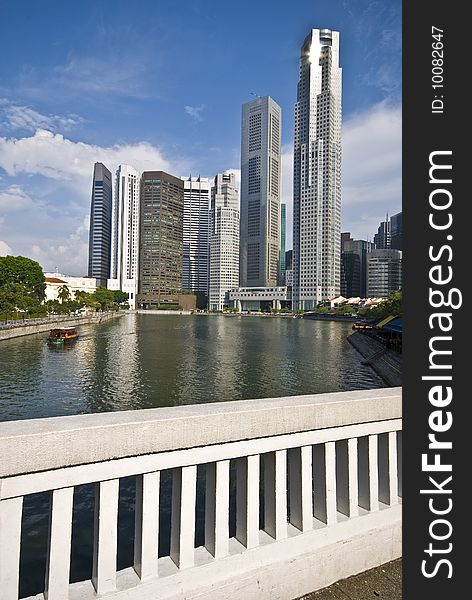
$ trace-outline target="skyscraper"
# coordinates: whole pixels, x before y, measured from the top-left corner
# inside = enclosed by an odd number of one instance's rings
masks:
[[[390,248],[390,222],[387,213],[386,220],[381,222],[378,229],[377,233],[374,235],[373,242],[376,249],[386,249]]]
[[[225,305],[229,304],[227,296],[227,291],[238,287],[239,277],[239,250],[240,230],[238,192],[236,188],[235,174],[217,174],[212,188],[210,218],[210,261],[209,284],[209,310],[221,311]]]
[[[128,304],[133,310],[136,306],[136,297],[138,290],[139,230],[140,206],[139,180],[139,171],[128,165],[120,165],[117,170],[115,178],[115,189],[113,199],[110,278],[108,282],[108,289],[119,290],[128,293]]]
[[[169,301],[170,296],[175,297],[182,289],[183,214],[184,192],[184,182],[178,178],[161,171],[149,171],[142,174],[140,184],[140,231],[139,290],[137,303],[139,307],[150,308],[158,308]]]
[[[280,239],[279,262],[279,285],[285,285],[285,271],[286,267],[285,264],[286,242],[286,204],[282,202],[280,214],[281,212]]]
[[[367,293],[366,289],[367,285],[367,254],[373,250],[373,243],[363,240],[355,240],[351,238],[349,233],[343,233],[341,236],[341,295],[347,298],[358,297],[365,298]]]
[[[106,286],[110,273],[111,237],[112,221],[112,178],[111,173],[102,163],[98,162],[94,166],[91,201],[89,240],[89,253],[88,276],[97,278],[97,282],[101,285]]]
[[[402,251],[394,249],[374,249],[367,254],[367,295],[370,297],[375,297],[379,298],[388,296],[392,292],[399,290],[402,284]]]
[[[293,251],[294,271],[293,300],[295,309],[309,309],[338,295],[340,291],[341,175],[341,114],[342,70],[339,66],[339,33],[328,29],[313,29],[305,39],[301,49],[299,79],[295,109],[294,154],[294,202]]]
[[[206,308],[208,303],[209,269],[209,219],[210,199],[212,183],[209,178],[191,177],[181,177],[184,183],[183,243],[183,271],[182,290],[193,291],[197,296],[197,307]]]
[[[392,249],[403,250],[403,235],[402,216],[402,212],[400,212],[391,216],[390,223],[390,246]]]
[[[277,286],[279,249],[281,143],[281,107],[269,96],[255,99],[243,105],[242,110],[241,173],[241,220],[240,261],[240,286]]]

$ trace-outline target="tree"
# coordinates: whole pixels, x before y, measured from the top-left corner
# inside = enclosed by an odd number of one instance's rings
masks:
[[[15,284],[20,287],[15,290],[21,294],[22,292],[35,301],[38,306],[45,298],[45,278],[41,267],[37,261],[21,256],[6,256],[0,258],[0,289],[9,284]]]
[[[99,286],[93,295],[94,299],[98,304],[100,309],[105,311],[112,307],[114,303],[114,298],[113,291],[109,290],[103,286]]]
[[[128,295],[127,293],[120,290],[116,290],[112,292],[113,296],[113,301],[118,305],[125,307],[124,305],[128,303]]]
[[[70,294],[69,287],[68,289],[67,285],[63,285],[58,288],[58,297],[62,304],[70,300],[71,295]]]

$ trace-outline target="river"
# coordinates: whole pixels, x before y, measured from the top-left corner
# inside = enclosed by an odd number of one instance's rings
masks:
[[[161,315],[130,314],[103,324],[84,325],[79,328],[80,339],[64,351],[52,349],[46,345],[46,334],[33,335],[2,341],[0,345],[0,421],[186,404],[384,387],[382,380],[368,367],[361,364],[361,357],[346,340],[351,330],[351,323],[284,318]]]

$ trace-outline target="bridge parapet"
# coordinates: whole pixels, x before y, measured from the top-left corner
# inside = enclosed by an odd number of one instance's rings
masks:
[[[401,527],[401,388],[382,389],[174,407],[0,423],[0,586],[3,600],[18,600],[23,500],[27,495],[47,491],[51,493],[48,550],[44,595],[49,600],[87,600],[99,597],[121,600],[197,598],[211,600],[293,598],[399,556]],[[90,580],[70,584],[70,561],[75,487],[91,483],[95,484],[93,570]],[[126,477],[135,477],[136,487],[133,566],[117,571],[119,481]],[[164,556],[159,544],[161,473],[171,471],[170,544]],[[196,519],[204,519],[204,543],[195,548]],[[204,495],[204,516],[196,516],[197,489]]]

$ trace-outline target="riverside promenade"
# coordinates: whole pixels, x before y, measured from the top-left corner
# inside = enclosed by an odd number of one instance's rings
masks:
[[[41,319],[27,319],[23,321],[9,321],[0,323],[0,341],[23,336],[47,332],[52,328],[61,328],[78,326],[93,323],[100,323],[127,313],[117,311],[115,312],[91,313],[90,315],[78,316],[74,316],[52,315],[49,317]]]
[[[27,534],[22,519],[24,499],[34,493],[49,492],[50,505],[44,590],[32,598],[54,600],[197,600],[293,600],[393,560],[401,556],[401,387],[125,411],[5,422],[0,424],[0,581],[2,600],[19,600],[20,556]],[[70,561],[75,507],[74,490],[84,484],[94,484],[94,543],[90,550],[90,577],[70,584]],[[135,478],[133,559],[128,567],[117,571],[117,556],[120,550],[119,523],[120,479]],[[170,516],[163,519],[161,485],[171,475]],[[204,518],[204,542],[195,547],[196,519]],[[198,483],[204,484],[204,514],[196,515]],[[170,544],[162,547],[159,531],[165,523],[169,530]]]

